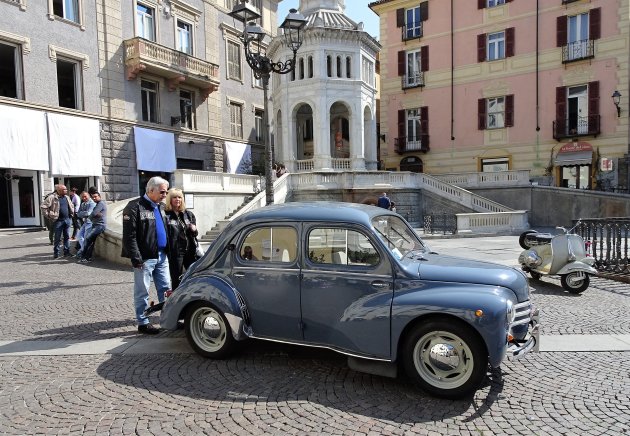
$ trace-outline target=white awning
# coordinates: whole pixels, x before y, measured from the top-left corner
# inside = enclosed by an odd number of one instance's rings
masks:
[[[172,173],[176,168],[175,142],[174,133],[154,130],[138,127],[134,127],[134,133],[137,165],[137,169],[147,171]]]
[[[584,165],[588,165],[592,163],[593,151],[580,151],[578,152],[574,152],[558,153],[553,163],[557,166],[565,166]]]
[[[49,167],[47,134],[45,113],[38,111],[0,104],[0,167],[16,169],[48,171]]]
[[[52,175],[102,176],[102,166],[100,132],[99,121],[87,118],[53,113],[47,113],[51,163],[51,171]]]

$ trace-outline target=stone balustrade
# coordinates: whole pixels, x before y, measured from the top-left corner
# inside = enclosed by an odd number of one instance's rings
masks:
[[[472,173],[464,173],[442,174],[434,176],[436,178],[446,183],[468,188],[483,188],[511,186],[527,186],[531,185],[530,180],[530,170],[513,170],[511,171]]]

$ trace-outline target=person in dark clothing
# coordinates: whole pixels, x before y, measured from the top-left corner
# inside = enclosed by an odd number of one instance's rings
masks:
[[[91,197],[95,204],[94,208],[87,218],[92,223],[91,228],[87,234],[84,241],[84,246],[81,250],[81,255],[78,263],[90,263],[92,260],[92,254],[97,237],[106,230],[106,218],[107,212],[106,203],[101,200],[100,192],[94,192]]]
[[[386,209],[390,210],[391,204],[390,200],[387,196],[387,193],[383,193],[381,197],[379,197],[377,202],[377,206]]]
[[[130,258],[134,273],[134,301],[135,313],[138,325],[138,332],[146,334],[159,334],[159,329],[151,325],[144,312],[149,307],[149,288],[152,280],[154,281],[159,302],[163,302],[165,292],[170,290],[171,286],[167,253],[168,245],[167,219],[163,209],[163,200],[166,196],[169,183],[161,177],[153,177],[147,182],[145,195],[129,202],[123,211],[122,218],[123,223],[122,256]]]
[[[72,218],[74,214],[74,208],[65,185],[60,184],[55,187],[55,194],[48,196],[40,207],[45,217],[49,220],[53,222],[54,233],[53,250],[53,256],[55,259],[60,256],[59,247],[63,233],[63,248],[64,246],[63,256],[70,256],[69,238],[70,240],[69,230],[72,223]]]
[[[183,192],[179,189],[171,188],[167,195],[165,208],[167,215],[167,224],[169,240],[169,262],[171,282],[173,291],[179,286],[181,274],[197,259],[196,252],[197,243],[196,238],[198,234],[195,215],[190,211],[186,209]]]

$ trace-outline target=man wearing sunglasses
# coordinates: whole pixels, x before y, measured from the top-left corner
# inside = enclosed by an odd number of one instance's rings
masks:
[[[134,273],[134,304],[139,333],[147,334],[159,334],[159,329],[150,324],[149,319],[143,314],[149,305],[149,288],[152,280],[155,284],[159,303],[164,301],[164,293],[171,289],[168,258],[166,253],[168,245],[164,202],[169,186],[169,182],[160,177],[153,177],[147,183],[145,195],[129,202],[123,211],[122,217],[123,223],[122,256],[131,259]]]

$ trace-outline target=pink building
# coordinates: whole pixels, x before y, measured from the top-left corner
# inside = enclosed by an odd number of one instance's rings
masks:
[[[630,146],[628,116],[630,45],[630,19],[629,0],[413,0],[379,0],[369,5],[380,17],[381,51],[380,56],[381,100],[380,105],[381,160],[385,169],[419,171],[435,174],[529,169],[533,181],[581,189],[605,188],[628,189],[628,151]]]

